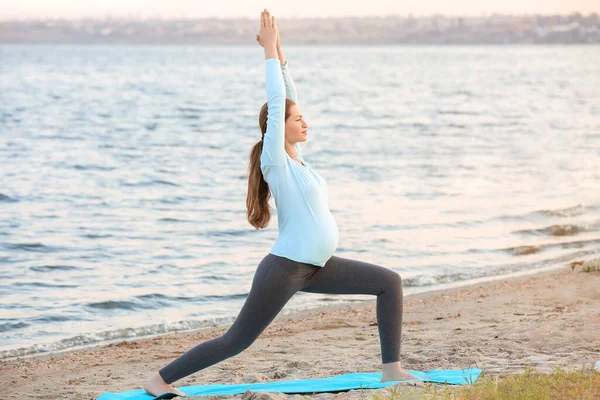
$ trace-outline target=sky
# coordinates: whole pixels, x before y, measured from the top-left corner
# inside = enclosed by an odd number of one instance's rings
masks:
[[[210,17],[229,18],[260,18],[260,13],[265,7],[277,18],[333,17],[362,16],[408,15],[419,16],[435,14],[473,16],[489,15],[494,12],[498,13],[529,14],[566,14],[577,12],[587,15],[593,12],[600,13],[600,0],[496,0],[492,1],[478,0],[421,0],[417,1],[375,0],[355,2],[348,0],[291,0],[284,2],[280,0],[117,0],[0,0],[0,20],[18,19],[59,18],[72,19],[82,17],[104,18],[110,17],[159,18],[165,19]]]

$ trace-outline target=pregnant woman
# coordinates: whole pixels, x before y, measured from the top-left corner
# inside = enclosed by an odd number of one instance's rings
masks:
[[[377,265],[333,255],[338,243],[338,228],[328,206],[328,192],[326,182],[301,155],[298,143],[307,140],[307,124],[298,107],[296,90],[281,48],[278,29],[273,16],[265,9],[261,14],[261,27],[256,39],[264,48],[265,58],[267,103],[262,106],[259,117],[262,139],[251,149],[247,201],[247,219],[256,229],[265,228],[270,220],[269,204],[270,192],[274,195],[278,216],[278,237],[270,252],[262,259],[256,270],[248,297],[231,327],[221,336],[198,344],[162,368],[143,387],[149,394],[157,396],[165,392],[173,392],[186,396],[171,385],[175,381],[241,353],[253,343],[297,291],[334,294],[368,294],[377,296],[376,313],[380,340],[382,364],[382,382],[415,379],[421,379],[401,368],[400,360],[401,329],[403,309],[403,294],[401,277],[394,271]]]

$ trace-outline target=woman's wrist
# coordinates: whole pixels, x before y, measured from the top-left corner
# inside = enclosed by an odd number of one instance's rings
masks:
[[[278,45],[277,47],[278,57],[280,61],[280,65],[282,66],[286,64],[286,60],[282,49],[281,46]]]
[[[266,45],[264,49],[265,55],[265,59],[274,58],[279,58],[278,56],[278,52],[275,44],[267,46]]]

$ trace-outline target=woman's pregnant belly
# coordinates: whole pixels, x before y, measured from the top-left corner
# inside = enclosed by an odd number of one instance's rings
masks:
[[[339,239],[339,233],[337,224],[332,214],[329,212],[316,221],[313,226],[306,230],[304,234],[299,236],[297,246],[301,253],[311,260],[313,264],[323,264],[333,255],[338,245]]]

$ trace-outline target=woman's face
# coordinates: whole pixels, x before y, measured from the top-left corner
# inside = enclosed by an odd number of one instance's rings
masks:
[[[287,141],[294,144],[298,142],[305,142],[307,139],[307,130],[308,126],[301,113],[297,105],[292,105],[290,108],[290,115],[285,123],[285,135]]]

